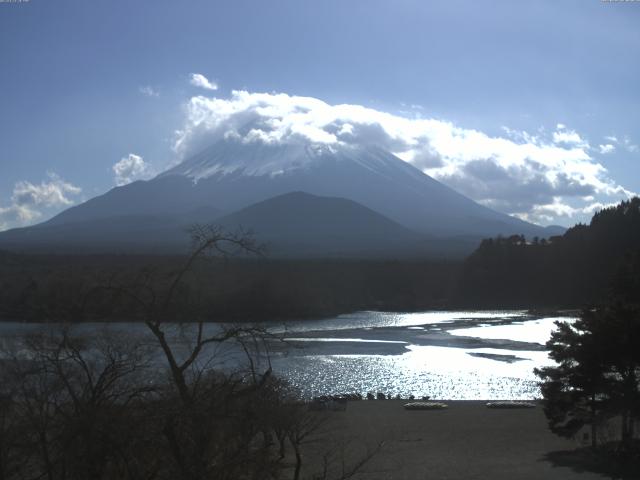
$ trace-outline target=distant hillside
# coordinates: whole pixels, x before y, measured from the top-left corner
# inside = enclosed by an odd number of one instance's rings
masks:
[[[537,305],[552,306],[579,306],[597,301],[606,297],[616,274],[637,264],[637,259],[640,254],[640,198],[635,197],[616,206],[602,210],[594,215],[589,225],[580,224],[566,231],[565,235],[529,242],[520,236],[484,240],[476,251],[466,260],[460,282],[458,302],[475,306],[524,306],[529,307]]]
[[[297,144],[276,145],[228,140],[221,140],[153,179],[124,185],[66,210],[39,225],[0,233],[0,248],[16,251],[48,253],[183,253],[190,239],[183,233],[191,223],[212,223],[223,215],[228,215],[291,192],[304,192],[319,197],[343,199],[360,205],[364,220],[355,219],[356,212],[347,208],[350,220],[334,214],[319,215],[315,226],[308,215],[299,215],[305,229],[316,232],[303,238],[300,227],[291,239],[277,238],[280,234],[257,215],[250,219],[281,255],[298,257],[306,250],[312,258],[324,252],[339,256],[349,252],[360,258],[361,251],[348,242],[359,238],[368,256],[371,252],[390,252],[393,245],[398,247],[388,258],[416,253],[415,247],[406,248],[409,237],[419,235],[435,239],[428,244],[427,257],[464,258],[487,236],[520,234],[547,237],[557,230],[541,227],[487,208],[451,189],[389,152],[373,146]],[[273,207],[265,218],[279,219]],[[364,227],[363,233],[357,234],[355,224]],[[280,224],[280,232],[294,233]],[[290,207],[280,217],[285,214],[296,216]],[[339,206],[325,204],[327,208],[341,210]],[[328,242],[319,246],[320,237]],[[373,238],[376,231],[383,237]],[[232,217],[227,224],[233,225]]]
[[[253,231],[258,242],[266,244],[268,254],[280,257],[374,257],[382,255],[388,257],[402,257],[424,255],[427,250],[427,237],[412,231],[368,208],[353,201],[342,198],[321,197],[301,192],[292,192],[260,202],[217,220],[217,223],[231,230],[241,226]]]
[[[342,198],[316,196],[303,192],[290,192],[254,204],[222,217],[218,209],[201,207],[182,214],[171,213],[157,214],[129,214],[117,216],[84,219],[68,216],[64,222],[58,219],[27,228],[15,229],[0,233],[0,247],[16,252],[54,254],[141,254],[164,255],[186,253],[190,246],[189,228],[195,223],[213,223],[233,232],[239,228],[252,231],[257,242],[266,246],[266,253],[273,258],[434,258],[463,258],[480,242],[477,237],[442,239],[415,232],[388,218],[354,201]]]
[[[46,223],[33,227],[15,229],[4,232],[0,235],[0,247],[17,252],[42,253],[136,253],[163,254],[187,251],[188,239],[187,229],[190,224],[188,220],[173,216],[137,215],[118,216],[57,224]]]
[[[429,250],[428,237],[417,233],[351,200],[316,196],[301,192],[293,192],[263,201],[217,219],[218,212],[213,209],[199,209],[184,215],[128,215],[71,221],[62,223],[48,222],[34,227],[5,231],[0,238],[2,246],[17,251],[51,253],[133,253],[166,254],[187,252],[190,244],[188,229],[194,222],[208,223],[207,218],[231,232],[241,227],[253,232],[257,242],[266,245],[268,256],[295,258],[313,257],[386,258],[425,256]]]

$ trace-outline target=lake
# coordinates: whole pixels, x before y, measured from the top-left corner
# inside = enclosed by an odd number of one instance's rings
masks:
[[[551,364],[544,346],[557,320],[570,321],[575,317],[568,313],[562,316],[536,316],[523,311],[433,311],[408,313],[359,312],[326,319],[297,321],[284,324],[265,324],[270,331],[285,339],[271,345],[269,361],[275,373],[289,380],[306,397],[327,394],[382,392],[387,395],[419,398],[426,395],[434,399],[468,400],[531,399],[541,397],[533,368]],[[46,328],[37,324],[2,323],[0,327],[0,335],[6,339],[19,332]],[[145,325],[131,323],[111,324],[108,328],[123,330],[129,335],[146,336]],[[100,324],[83,324],[76,328],[86,333],[106,328]],[[232,354],[218,350],[219,365],[228,364]],[[220,328],[215,324],[209,324],[208,330]],[[174,342],[180,341],[176,334]]]
[[[360,312],[331,319],[290,323],[286,335],[293,346],[272,359],[273,368],[299,388],[305,396],[327,394],[381,392],[394,395],[463,400],[531,399],[541,397],[533,368],[553,364],[543,344],[549,339],[555,320],[572,321],[572,316],[535,316],[523,311],[472,311],[468,312],[436,312],[402,313]]]

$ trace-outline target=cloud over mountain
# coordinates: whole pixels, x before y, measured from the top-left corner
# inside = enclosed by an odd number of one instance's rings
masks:
[[[127,156],[122,158],[111,167],[115,175],[115,182],[117,186],[125,185],[133,181],[146,178],[150,173],[150,169],[149,165],[141,156],[131,153]]]
[[[79,195],[82,189],[64,180],[54,173],[48,172],[48,180],[37,184],[26,181],[19,181],[14,186],[10,205],[6,207],[0,206],[0,230],[15,226],[28,224],[42,216],[42,210],[53,209],[72,205],[75,201],[72,197]]]
[[[479,202],[532,221],[548,222],[559,216],[570,217],[592,209],[599,202],[606,203],[628,197],[632,193],[614,181],[596,157],[607,152],[597,145],[592,147],[581,134],[559,123],[553,132],[531,134],[505,129],[505,136],[492,136],[478,130],[463,128],[444,120],[418,117],[411,118],[352,104],[331,105],[319,99],[285,94],[233,91],[229,98],[194,96],[185,105],[186,118],[184,126],[176,132],[174,150],[183,158],[195,153],[221,138],[233,138],[246,142],[263,142],[269,144],[309,142],[320,144],[373,144],[388,150],[432,176]]]

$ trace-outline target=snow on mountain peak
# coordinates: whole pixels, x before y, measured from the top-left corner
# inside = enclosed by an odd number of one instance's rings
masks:
[[[161,175],[183,175],[196,182],[213,176],[235,174],[246,176],[267,176],[274,177],[321,165],[324,162],[353,162],[369,170],[387,169],[391,160],[392,163],[403,162],[391,154],[375,147],[364,147],[346,144],[339,142],[333,144],[302,142],[289,142],[285,143],[267,142],[261,140],[229,139],[221,140]]]

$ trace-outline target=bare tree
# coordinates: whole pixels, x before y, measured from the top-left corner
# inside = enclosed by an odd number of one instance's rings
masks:
[[[124,469],[133,457],[131,446],[133,424],[132,415],[135,410],[132,405],[144,400],[153,388],[141,380],[148,366],[144,348],[129,337],[94,335],[93,340],[65,329],[25,337],[19,344],[17,339],[11,352],[5,350],[1,370],[4,390],[10,396],[5,408],[4,434],[7,420],[11,422],[12,440],[2,448],[5,453],[11,452],[22,461],[10,467],[3,463],[4,478],[91,479],[107,478],[115,471]]]
[[[325,415],[310,411],[293,388],[273,375],[269,358],[270,343],[277,340],[264,327],[240,324],[207,324],[197,304],[202,297],[193,286],[205,288],[197,279],[198,268],[209,258],[225,259],[237,253],[259,255],[262,250],[245,231],[229,234],[209,225],[192,228],[193,250],[181,266],[167,275],[154,268],[142,269],[125,281],[114,275],[104,284],[91,289],[74,311],[85,313],[93,308],[102,313],[106,305],[122,306],[144,324],[147,333],[141,338],[117,332],[113,325],[102,334],[87,336],[68,328],[29,336],[3,353],[0,369],[0,479],[94,480],[121,479],[131,480],[276,479],[291,471],[292,479],[302,479],[304,450],[323,440],[320,430]],[[326,467],[336,457],[331,446],[321,478],[348,478],[368,460],[367,454],[347,468],[343,457],[340,469]],[[229,356],[225,369],[216,363]],[[159,364],[167,367],[159,375]]]

